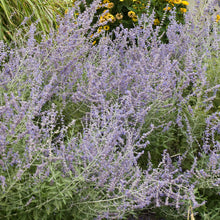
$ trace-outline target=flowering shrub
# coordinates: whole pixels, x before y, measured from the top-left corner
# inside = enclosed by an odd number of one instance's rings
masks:
[[[28,40],[9,49],[1,42],[0,105],[0,217],[4,219],[62,219],[66,218],[83,219],[117,219],[124,218],[136,210],[149,207],[171,207],[177,210],[178,215],[186,217],[188,209],[196,216],[196,210],[206,205],[204,197],[197,192],[202,189],[219,191],[220,146],[219,133],[220,113],[214,106],[219,94],[219,77],[212,75],[206,61],[217,55],[219,50],[219,27],[216,23],[212,26],[214,35],[210,38],[209,24],[201,27],[193,25],[191,14],[186,15],[187,21],[185,25],[178,24],[173,16],[167,30],[168,44],[162,44],[158,39],[159,29],[153,29],[154,15],[142,15],[139,21],[140,25],[130,29],[119,26],[114,31],[115,37],[114,41],[109,35],[101,38],[98,45],[94,45],[85,35],[89,33],[98,2],[93,2],[84,12],[74,17],[80,10],[80,1],[76,1],[76,8],[68,12],[64,19],[59,20],[59,33],[51,32],[49,39],[43,39],[41,43],[36,42],[35,35],[36,27],[32,25],[27,36]]]
[[[159,24],[160,28],[160,35],[165,33],[170,21],[168,17],[172,14],[169,12],[175,12],[177,21],[183,24],[184,22],[184,14],[187,10],[186,6],[189,4],[187,1],[178,0],[169,0],[157,1],[153,0],[149,1],[139,0],[100,0],[98,5],[92,25],[99,22],[99,26],[96,28],[94,28],[94,32],[92,35],[93,38],[94,33],[101,33],[102,36],[112,32],[117,27],[121,24],[126,28],[132,28],[137,25],[138,25],[138,21],[143,13],[150,15],[150,14],[154,13],[154,19],[153,26],[154,30]],[[163,42],[167,42],[167,38],[165,34],[162,38]],[[86,5],[89,5],[94,1],[86,0]],[[94,39],[94,44],[98,42],[100,37]],[[81,11],[83,11],[83,5]],[[115,37],[113,33],[113,38]]]

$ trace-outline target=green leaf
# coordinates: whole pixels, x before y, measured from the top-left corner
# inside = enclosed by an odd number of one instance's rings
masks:
[[[59,210],[62,208],[62,202],[58,201],[60,200],[55,200],[53,204],[54,204],[58,211]]]
[[[33,212],[33,216],[34,220],[39,220],[39,215],[38,217],[39,210],[35,209]]]
[[[48,216],[49,215],[51,214],[51,206],[49,205],[45,205],[45,209]]]

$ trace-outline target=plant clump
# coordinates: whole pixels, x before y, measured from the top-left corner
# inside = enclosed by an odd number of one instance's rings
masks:
[[[0,181],[0,219],[9,219],[124,219],[140,210],[147,209],[154,209],[172,219],[177,218],[216,216],[219,211],[220,143],[219,133],[220,129],[219,95],[220,81],[214,65],[219,66],[219,39],[220,27],[215,18],[204,15],[199,21],[201,25],[196,25],[193,13],[185,13],[186,22],[184,25],[176,21],[175,13],[171,16],[166,33],[168,40],[166,44],[160,41],[160,33],[158,28],[154,28],[155,16],[143,13],[134,27],[126,28],[121,24],[113,30],[114,38],[107,31],[104,37],[92,31],[101,26],[98,19],[96,24],[93,20],[102,1],[94,1],[81,12],[82,1],[75,1],[75,8],[68,10],[63,18],[58,19],[58,31],[52,30],[48,37],[42,36],[40,43],[36,39],[37,30],[35,24],[31,25],[28,33],[10,47],[0,41]],[[95,45],[89,36],[93,34],[99,38],[99,43]],[[131,21],[137,12],[129,10],[128,16]],[[109,6],[109,10],[115,8],[115,3]]]
[[[175,18],[179,23],[184,24],[184,14],[186,13],[189,2],[187,1],[166,0],[160,1],[154,1],[132,0],[101,0],[97,7],[95,15],[93,19],[92,25],[98,22],[99,26],[94,29],[94,33],[91,35],[92,39],[95,33],[101,33],[98,38],[94,38],[94,44],[99,42],[100,35],[103,36],[107,33],[111,33],[117,27],[121,24],[126,28],[130,29],[138,25],[138,20],[141,18],[142,14],[148,14],[149,17],[154,12],[154,19],[153,26],[154,30],[157,26],[160,26],[160,35],[164,35],[163,42],[167,42],[167,36],[163,34],[165,33],[170,21],[169,18],[172,13],[176,13]],[[91,0],[87,0],[85,5],[90,5],[92,1]],[[81,11],[83,11],[85,6],[82,3],[81,7]],[[113,38],[115,37],[113,33]]]

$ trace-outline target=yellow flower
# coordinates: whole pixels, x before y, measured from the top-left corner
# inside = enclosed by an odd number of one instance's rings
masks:
[[[217,23],[220,19],[220,17],[219,13],[216,17],[216,21]]]
[[[110,3],[110,1],[108,0],[103,0],[103,4]]]
[[[120,13],[118,13],[114,16],[119,20],[121,20],[123,17],[124,16]]]
[[[100,26],[97,31],[99,34],[102,30],[102,26]]]
[[[114,17],[112,14],[108,13],[105,15],[105,17],[107,20],[112,19],[113,21]]]
[[[154,25],[159,25],[160,23],[159,19],[155,19],[154,21]]]
[[[135,16],[135,12],[131,11],[129,11],[128,14],[129,17],[133,18]]]
[[[99,22],[102,23],[106,21],[106,19],[102,16],[100,16]]]
[[[114,7],[114,3],[112,2],[110,3],[107,4],[109,5],[105,6],[109,9],[113,8]]]
[[[183,14],[184,13],[188,10],[185,8],[180,8],[180,10]]]
[[[136,18],[132,18],[133,22],[137,22],[139,20]]]
[[[112,21],[109,22],[113,23],[117,20],[116,19],[113,15]]]
[[[93,40],[92,45],[95,45],[96,43],[96,41],[94,41]]]
[[[97,6],[97,10],[101,8],[102,4],[100,4]]]
[[[139,21],[138,20],[136,14],[133,18],[132,16],[132,20],[135,22]]]
[[[125,0],[120,0],[122,2]]]
[[[69,13],[68,12],[68,9],[65,9],[65,14]]]
[[[110,29],[109,25],[106,25],[102,28],[107,31]]]
[[[115,17],[110,13],[106,13],[104,16],[105,21],[108,20],[106,21],[110,20],[113,24],[116,20]]]
[[[182,1],[182,4],[187,6],[188,4],[189,6],[189,2],[185,1]]]
[[[182,0],[173,0],[173,3],[177,4],[181,4],[182,2]]]
[[[167,7],[162,10],[167,10],[167,11],[171,10],[171,7]]]

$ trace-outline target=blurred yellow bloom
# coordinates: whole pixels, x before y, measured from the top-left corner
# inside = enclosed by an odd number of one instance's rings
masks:
[[[113,8],[114,7],[114,3],[112,2],[110,3],[107,4],[109,5],[105,6],[109,9]]]
[[[102,28],[107,31],[110,29],[109,25],[106,25]]]
[[[185,1],[182,1],[182,4],[185,5],[189,5],[189,2]]]
[[[159,25],[160,23],[159,19],[155,19],[154,21],[154,25]]]
[[[68,9],[65,9],[65,14],[69,13],[68,12]]]
[[[113,15],[113,17],[112,21],[109,22],[113,23],[117,20],[116,19]]]
[[[131,11],[129,11],[128,14],[129,17],[133,18],[135,16],[135,12]]]
[[[167,10],[167,11],[171,10],[171,7],[167,7],[162,10]]]
[[[111,20],[112,23],[116,21],[115,17],[110,13],[108,13],[104,15],[104,19],[108,20],[112,19]]]
[[[133,18],[132,16],[132,20],[135,22],[139,21],[138,20],[136,14]]]
[[[122,2],[125,0],[120,0]]]
[[[94,41],[93,40],[92,45],[95,45],[96,43],[96,41]]]
[[[108,0],[103,0],[103,4],[110,3],[110,1]]]
[[[99,34],[102,30],[102,27],[100,26],[97,31]]]
[[[102,23],[106,21],[106,19],[102,16],[100,16],[99,22]]]
[[[182,2],[182,0],[173,0],[173,3],[176,4],[181,4]]]
[[[180,10],[183,14],[184,13],[188,10],[185,8],[180,8]]]
[[[217,23],[220,19],[220,17],[219,13],[216,17],[216,21]]]
[[[114,16],[119,20],[121,20],[123,17],[124,16],[120,13],[118,13]]]
[[[97,8],[98,9],[100,9],[102,5],[103,4],[99,4]]]

